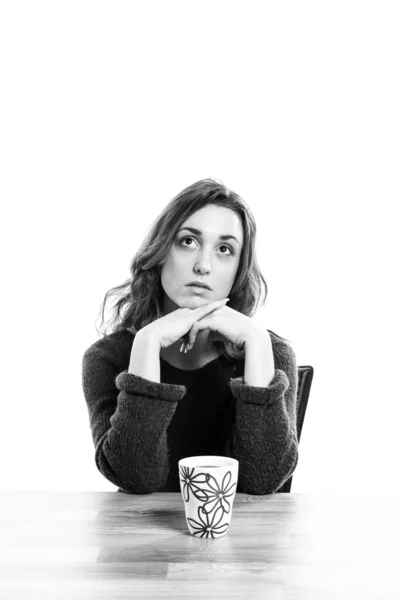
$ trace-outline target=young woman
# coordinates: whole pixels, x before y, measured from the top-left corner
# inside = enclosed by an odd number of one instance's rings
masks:
[[[111,482],[127,493],[144,494],[158,491],[180,492],[178,461],[183,457],[201,455],[231,456],[239,461],[238,492],[260,495],[276,492],[293,473],[298,461],[298,443],[296,429],[297,366],[294,351],[286,340],[256,323],[252,318],[260,301],[264,304],[267,294],[267,285],[259,269],[255,253],[256,224],[249,208],[241,197],[216,180],[204,179],[186,188],[173,199],[156,219],[131,264],[131,277],[122,285],[107,292],[102,309],[111,293],[118,294],[112,331],[91,345],[84,354],[82,369],[83,389],[88,408],[97,468]]]

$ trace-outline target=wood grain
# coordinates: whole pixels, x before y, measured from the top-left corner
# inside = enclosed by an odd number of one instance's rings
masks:
[[[55,599],[195,598],[298,599],[356,599],[380,600],[400,598],[399,574],[400,538],[399,496],[359,494],[275,494],[264,496],[236,495],[230,529],[225,537],[217,539],[199,539],[191,536],[187,528],[181,495],[170,493],[136,495],[108,492],[1,491],[0,496],[0,598],[9,600],[26,598]]]

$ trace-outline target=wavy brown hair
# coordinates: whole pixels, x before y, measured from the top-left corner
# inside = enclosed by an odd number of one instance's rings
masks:
[[[162,310],[164,293],[161,283],[161,268],[166,259],[176,233],[184,221],[191,215],[203,207],[212,204],[231,209],[239,215],[243,228],[243,244],[239,264],[227,306],[250,317],[265,303],[268,291],[267,285],[257,263],[255,248],[256,232],[256,225],[253,215],[244,200],[236,193],[225,186],[221,181],[208,178],[199,181],[184,189],[171,200],[152,224],[148,233],[130,264],[131,277],[122,284],[109,290],[106,294],[101,307],[102,326],[104,322],[104,310],[110,296],[117,296],[113,308],[114,313],[105,330],[97,332],[105,335],[125,329],[139,330],[146,324],[163,316]],[[244,357],[244,350],[227,340],[209,341],[210,347],[232,359],[238,359]]]

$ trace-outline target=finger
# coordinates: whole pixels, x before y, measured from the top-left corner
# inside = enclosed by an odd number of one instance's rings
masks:
[[[217,300],[209,304],[204,305],[199,307],[197,309],[193,309],[202,315],[205,315],[217,309],[226,304],[229,300],[229,298],[226,298],[221,300]]]
[[[217,309],[222,309],[226,302],[230,299],[228,298],[221,301],[216,301],[218,305],[214,307],[210,314],[209,311],[200,313],[197,317],[191,328],[186,335],[186,346],[189,351],[193,346],[198,332],[205,329],[209,328],[209,324],[215,314]],[[216,305],[213,302],[212,305]],[[198,308],[204,308],[203,306]]]
[[[188,339],[187,343],[188,349],[192,349],[190,348],[193,347],[197,334],[201,331],[210,327],[210,325],[213,321],[212,316],[207,319],[204,319],[195,323],[194,324],[188,334]]]
[[[195,322],[201,319],[209,313],[225,305],[229,300],[229,298],[224,298],[226,299],[217,300],[209,304],[201,306],[193,310],[196,314],[195,313],[196,318]],[[180,348],[180,352],[184,351],[185,352],[189,350],[193,347],[197,332],[193,333],[193,329],[194,325],[192,325],[192,328],[183,336],[178,340],[183,343]],[[192,331],[192,337],[189,336]],[[204,327],[201,328],[204,329]]]

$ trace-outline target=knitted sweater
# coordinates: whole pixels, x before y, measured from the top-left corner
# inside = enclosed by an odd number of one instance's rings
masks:
[[[178,462],[181,458],[199,455],[216,455],[233,457],[239,461],[237,492],[258,495],[274,493],[291,477],[298,462],[298,443],[296,425],[296,397],[298,377],[295,354],[288,342],[268,330],[271,340],[275,364],[275,373],[268,387],[255,387],[244,383],[244,359],[234,361],[222,355],[196,370],[183,370],[171,365],[160,356],[160,382],[154,382],[128,372],[134,334],[125,329],[105,336],[91,345],[84,353],[82,365],[82,383],[95,450],[95,464],[104,477],[125,493],[144,494],[160,491],[180,492]]]

